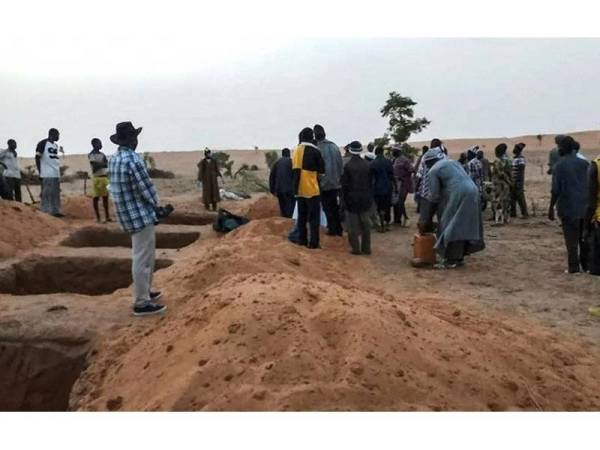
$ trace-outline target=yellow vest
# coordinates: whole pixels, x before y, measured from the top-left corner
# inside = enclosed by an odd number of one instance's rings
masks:
[[[599,188],[597,194],[597,200],[596,209],[594,213],[594,220],[600,222],[600,156],[594,160],[592,161],[596,164],[597,170],[597,181]]]
[[[317,171],[312,170],[306,170],[304,162],[305,154],[309,151],[320,151],[314,146],[309,150],[307,150],[307,145],[301,142],[294,151],[292,158],[292,170],[300,170],[300,178],[298,188],[296,195],[297,197],[310,198],[320,195],[320,190]]]

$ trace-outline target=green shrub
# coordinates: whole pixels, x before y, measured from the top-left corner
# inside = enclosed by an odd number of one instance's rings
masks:
[[[265,161],[269,170],[272,168],[275,163],[279,158],[279,155],[277,151],[272,150],[265,153]]]

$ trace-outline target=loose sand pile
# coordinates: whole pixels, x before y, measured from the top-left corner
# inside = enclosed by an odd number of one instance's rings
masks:
[[[36,207],[32,207],[19,203],[10,201],[0,200],[0,222],[1,226],[0,239],[0,259],[8,258],[15,255],[20,251],[31,249],[42,242],[54,236],[61,228],[61,221],[46,214],[39,212]]]
[[[72,195],[74,196],[62,197],[61,212],[69,219],[96,220],[91,197],[80,195]],[[99,203],[101,217],[104,217],[104,211],[101,200]],[[113,206],[112,201],[110,201],[110,211],[114,219]]]
[[[280,212],[277,200],[271,195],[266,194],[260,197],[255,201],[253,201],[249,207],[247,214],[246,214],[249,219],[254,220],[267,218],[279,216]]]
[[[375,281],[363,275],[371,270],[371,258],[349,258],[344,240],[324,237],[322,250],[312,251],[289,244],[284,237],[292,224],[288,219],[272,218],[254,221],[221,239],[196,243],[185,257],[164,272],[167,283],[162,286],[169,309],[165,316],[139,319],[97,345],[88,368],[73,389],[70,408],[85,410],[540,410],[599,410],[600,396],[597,388],[600,371],[599,358],[562,337],[531,324],[514,320],[503,322],[502,317],[458,310],[447,296],[418,300],[384,294]]]

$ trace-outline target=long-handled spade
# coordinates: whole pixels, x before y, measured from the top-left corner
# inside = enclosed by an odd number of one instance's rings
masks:
[[[28,183],[26,183],[25,186],[31,200],[31,203],[33,204],[40,203],[35,200],[33,195],[31,191]]]

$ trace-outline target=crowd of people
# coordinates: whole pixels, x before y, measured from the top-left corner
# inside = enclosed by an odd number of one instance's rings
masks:
[[[473,167],[468,173],[459,162],[448,159],[446,150],[439,139],[434,139],[429,147],[424,147],[416,163],[410,147],[398,145],[392,147],[388,158],[384,146],[369,144],[365,150],[359,141],[354,141],[345,146],[343,156],[338,146],[326,138],[324,127],[317,125],[303,129],[299,135],[299,143],[292,154],[288,148],[282,149],[282,156],[270,170],[270,192],[278,198],[282,216],[297,219],[289,238],[295,243],[314,249],[320,246],[319,234],[324,215],[328,235],[341,237],[346,230],[351,254],[356,255],[371,255],[371,231],[388,232],[392,225],[407,226],[409,220],[406,203],[409,194],[414,193],[419,215],[419,227],[422,232],[434,232],[434,217],[438,218],[436,248],[440,257],[439,268],[454,268],[464,264],[464,256],[484,249],[482,213],[482,185],[484,173],[481,156],[468,166]]]
[[[319,229],[324,214],[328,235],[341,237],[346,230],[351,254],[371,254],[371,231],[387,232],[393,223],[404,226],[408,223],[406,204],[407,196],[413,192],[419,216],[418,227],[422,233],[436,232],[436,250],[439,256],[438,268],[449,269],[463,266],[465,256],[484,249],[483,220],[489,205],[490,219],[499,224],[506,224],[519,213],[522,218],[529,218],[525,189],[526,160],[524,143],[517,143],[512,150],[513,157],[509,158],[507,143],[495,146],[493,162],[487,159],[482,149],[476,146],[461,154],[457,161],[452,161],[440,139],[431,140],[430,146],[424,146],[416,159],[409,146],[392,146],[387,155],[383,147],[369,144],[365,150],[358,140],[344,146],[344,154],[328,139],[322,125],[300,131],[298,147],[292,152],[286,148],[271,170],[270,179],[271,193],[278,198],[282,216],[297,219],[289,239],[296,243],[311,248],[319,248]],[[580,145],[571,136],[556,136],[556,149],[550,152],[548,173],[552,175],[552,199],[548,214],[549,219],[554,220],[556,208],[561,222],[568,255],[567,274],[586,272],[600,275],[600,211],[598,186],[600,182],[597,161],[588,162],[579,151]]]
[[[380,145],[369,144],[365,150],[359,141],[352,141],[342,149],[327,138],[323,125],[302,128],[295,150],[284,148],[271,170],[269,180],[270,192],[278,198],[281,216],[296,219],[289,237],[293,243],[312,249],[320,248],[320,228],[324,225],[329,236],[342,237],[346,232],[351,255],[371,255],[371,230],[386,233],[395,224],[402,227],[408,226],[407,197],[412,193],[417,206],[418,228],[421,233],[435,233],[435,249],[439,257],[437,268],[452,269],[463,266],[466,256],[484,249],[483,215],[490,204],[490,219],[500,224],[506,223],[519,212],[524,219],[528,217],[525,189],[525,143],[514,145],[512,160],[507,154],[508,147],[504,142],[495,147],[495,158],[491,163],[477,145],[461,154],[457,161],[451,160],[441,140],[435,139],[416,156],[409,145],[394,145],[389,150]],[[134,315],[162,313],[167,307],[160,303],[161,292],[151,291],[155,260],[155,227],[160,216],[158,195],[144,161],[136,152],[141,128],[135,128],[130,121],[116,124],[116,133],[109,138],[118,148],[117,153],[108,159],[99,138],[92,139],[88,158],[91,171],[93,206],[97,222],[110,222],[109,193],[120,226],[132,236],[132,273],[134,289]],[[566,274],[587,272],[600,276],[600,156],[590,162],[579,152],[580,146],[572,137],[559,135],[549,156],[548,173],[552,175],[551,200],[547,218],[555,221],[555,209],[561,221],[568,258]],[[52,128],[36,148],[35,159],[41,186],[41,211],[62,218],[60,207],[60,154],[65,152],[58,144],[60,132]],[[21,176],[15,139],[9,139],[5,150],[0,150],[0,193],[4,199],[21,201]],[[202,187],[205,210],[216,210],[220,200],[218,178],[222,178],[218,164],[208,148],[198,166],[198,180]],[[104,210],[104,220],[100,213],[100,199]]]

